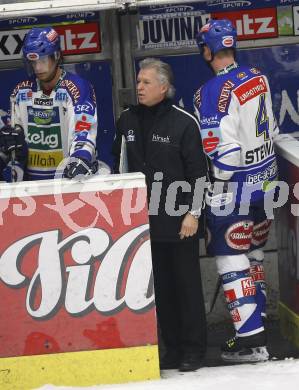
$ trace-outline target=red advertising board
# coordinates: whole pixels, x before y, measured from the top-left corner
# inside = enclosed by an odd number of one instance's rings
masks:
[[[99,24],[96,22],[87,22],[87,23],[55,25],[54,27],[61,37],[61,44],[64,55],[72,55],[92,53],[97,53],[101,52],[101,37]],[[29,30],[30,29],[13,29],[15,30],[0,31],[0,61],[5,60],[22,59],[22,54],[21,52],[24,39]]]
[[[55,30],[59,33],[61,40],[62,49],[64,55],[79,54],[93,53],[97,52],[101,52],[101,44],[100,37],[99,24],[95,22],[90,23],[75,24],[55,26]]]
[[[211,15],[212,19],[221,19],[225,18],[231,20],[235,26],[237,30],[238,40],[260,39],[263,38],[277,37],[278,35],[277,17],[276,12],[276,8],[267,8],[263,9],[256,9],[240,10],[233,12],[212,12]]]
[[[13,190],[7,185],[1,185],[0,214],[0,254],[0,293],[1,299],[0,330],[0,357],[4,357],[130,347],[157,344],[155,309],[145,184],[140,185],[142,179],[119,181],[112,178],[117,176],[112,174],[109,180],[94,178],[83,183],[64,182],[58,186],[47,182],[39,184],[32,182],[16,184]]]

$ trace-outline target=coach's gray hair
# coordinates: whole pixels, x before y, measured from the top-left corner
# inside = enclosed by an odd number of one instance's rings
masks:
[[[152,68],[156,70],[158,74],[159,80],[161,84],[165,84],[169,87],[166,93],[166,97],[169,98],[173,98],[175,94],[175,87],[173,86],[174,78],[173,73],[170,66],[166,63],[158,59],[152,58],[146,58],[138,63],[141,70],[142,69]]]

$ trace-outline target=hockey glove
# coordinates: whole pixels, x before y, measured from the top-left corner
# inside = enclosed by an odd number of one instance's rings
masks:
[[[15,128],[9,125],[2,127],[0,130],[0,150],[4,153],[10,154],[13,151],[18,150],[23,148],[25,144],[25,138],[23,129],[20,125],[16,125]]]
[[[5,181],[10,183],[13,182],[18,182],[23,181],[24,177],[24,169],[21,163],[17,161],[10,161],[7,165],[3,170],[2,172],[2,176]]]
[[[74,178],[79,179],[84,178],[96,172],[97,170],[97,164],[89,162],[88,160],[82,159],[76,157],[72,157],[64,170],[63,175],[63,177],[70,179]]]

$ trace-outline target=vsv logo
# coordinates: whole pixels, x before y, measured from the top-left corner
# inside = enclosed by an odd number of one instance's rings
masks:
[[[154,303],[153,283],[148,228],[147,224],[133,229],[126,233],[113,243],[107,232],[99,228],[94,228],[83,230],[61,240],[61,234],[59,230],[46,231],[31,235],[16,241],[3,252],[0,261],[0,279],[8,286],[14,288],[27,288],[26,301],[26,310],[33,318],[46,319],[52,317],[63,307],[69,314],[82,316],[93,310],[110,315],[126,307],[135,312],[144,312],[150,309]],[[36,269],[31,270],[32,277],[25,274],[24,268],[28,271],[30,266],[27,262],[32,260],[28,253],[33,250],[38,255]],[[65,259],[66,253],[71,254],[71,265],[66,265]]]

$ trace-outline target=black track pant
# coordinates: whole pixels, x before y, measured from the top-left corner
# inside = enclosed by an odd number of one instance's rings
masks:
[[[207,337],[205,309],[202,288],[199,259],[199,244],[198,240],[175,242],[151,242],[157,314],[163,341],[167,350],[176,350],[180,353],[189,352],[199,353],[204,355],[206,351],[206,341]]]

